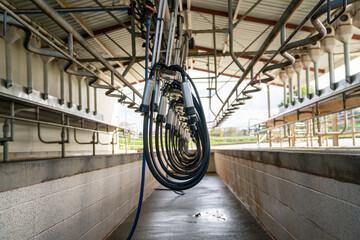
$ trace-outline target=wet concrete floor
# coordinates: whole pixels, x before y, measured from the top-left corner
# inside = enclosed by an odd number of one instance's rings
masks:
[[[140,218],[134,235],[132,239],[164,239],[168,240],[210,239],[224,239],[228,240],[233,239],[253,240],[272,239],[251,214],[233,194],[224,183],[217,175],[207,175],[198,185],[191,189],[185,191],[185,195],[181,196],[171,191],[160,190],[156,190],[143,202]],[[113,232],[109,239],[113,240],[118,239],[126,239],[135,218],[136,211],[133,211],[131,215]]]

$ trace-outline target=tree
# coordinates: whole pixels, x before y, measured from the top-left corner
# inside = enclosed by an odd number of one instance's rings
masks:
[[[217,137],[222,137],[223,135],[223,131],[220,129],[212,129],[210,132],[210,136]]]

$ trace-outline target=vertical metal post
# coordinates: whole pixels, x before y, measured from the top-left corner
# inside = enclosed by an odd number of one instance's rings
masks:
[[[290,128],[292,136],[291,140],[292,144],[292,147],[295,147],[296,141],[296,133],[295,129],[296,127],[296,123],[292,123]]]
[[[65,96],[64,81],[64,73],[61,69],[59,72],[60,76],[60,98],[59,102],[62,106],[65,102]]]
[[[12,59],[11,52],[11,42],[5,41],[5,53],[6,75],[6,87],[9,88],[12,86],[12,67],[12,62],[11,57]]]
[[[61,157],[64,158],[65,156],[65,127],[63,127],[61,133]],[[65,125],[65,117],[64,113],[61,113],[61,124]]]
[[[355,128],[355,117],[354,115],[355,113],[353,108],[351,111],[351,123],[352,139],[353,145],[354,147],[356,143]]]
[[[78,77],[78,99],[79,97],[78,104],[79,102],[78,106],[78,110],[81,110],[82,108],[82,91],[81,87],[82,83],[81,85],[83,78],[84,77]]]
[[[338,118],[337,113],[335,113],[331,115],[332,119],[331,117],[332,128],[332,132],[337,132],[339,128],[338,127]],[[333,145],[334,146],[339,146],[338,135],[334,134],[332,137]]]
[[[86,96],[87,103],[86,112],[89,113],[90,111],[90,87],[87,83],[86,85],[86,89],[87,97]]]
[[[92,149],[93,155],[94,157],[96,153],[95,152],[95,144],[96,140],[95,142],[96,138],[96,134],[97,133],[93,132],[92,139]]]
[[[287,98],[286,87],[286,83],[284,80],[283,87],[283,94],[284,92],[283,96],[284,108],[287,108]]]
[[[267,85],[267,98],[268,112],[268,118],[272,117],[271,116],[271,109],[270,94],[270,87],[268,83]]]
[[[298,97],[298,101],[301,102],[302,100],[302,94],[301,85],[300,78],[300,74],[298,71],[297,76],[297,86],[298,94],[297,92]]]
[[[27,94],[31,94],[33,90],[32,72],[32,53],[28,51],[26,51],[27,61],[27,86],[28,84],[27,89]]]
[[[308,68],[306,68],[306,94],[308,99],[311,99],[310,86],[310,69]]]
[[[73,104],[73,100],[72,89],[72,75],[68,74],[68,78],[69,94],[69,108],[72,108]]]
[[[112,155],[114,155],[114,147],[115,141],[114,140],[116,135],[117,137],[117,129],[115,129],[115,131],[113,135],[112,134],[112,139],[111,143],[112,145]]]
[[[320,96],[319,82],[318,67],[318,62],[314,62],[314,74],[315,88],[315,92],[317,96]]]
[[[114,86],[114,73],[115,72],[111,71],[111,86]]]
[[[344,42],[343,44],[344,48],[344,56],[345,72],[345,77],[347,82],[350,83],[351,83],[350,74],[350,55],[349,44],[348,42]]]
[[[4,139],[3,146],[3,161],[5,162],[9,161],[9,143],[10,139],[12,142],[14,135],[14,120],[12,119],[6,119],[4,120],[3,131],[3,135]],[[14,102],[11,102],[10,105],[10,117],[14,117]],[[9,122],[10,120],[10,124],[9,126]],[[11,130],[10,128],[11,126]],[[10,136],[9,134],[10,132]]]
[[[293,87],[293,77],[289,78],[289,104],[293,105],[293,101],[294,103],[293,98],[294,100],[293,96],[294,94]]]
[[[8,144],[7,138],[9,137],[9,125],[8,121],[10,120],[6,119],[4,120],[3,131],[3,135],[4,139],[3,146],[3,161],[6,162],[9,160],[9,156],[7,155],[9,155]]]
[[[336,88],[335,82],[334,69],[334,56],[333,52],[329,52],[328,55],[329,68],[329,72],[330,88],[333,90],[337,89]]]
[[[41,58],[43,62],[43,91],[44,91],[43,95],[43,99],[46,100],[48,99],[49,93],[49,86],[48,69],[48,65],[53,59],[53,57],[43,56],[41,56]]]
[[[70,56],[73,56],[73,34],[69,33],[68,36],[68,52]]]
[[[97,115],[97,90],[98,89],[94,88],[94,115]]]

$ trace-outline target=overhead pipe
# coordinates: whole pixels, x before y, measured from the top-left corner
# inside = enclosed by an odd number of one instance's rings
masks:
[[[65,102],[65,87],[64,72],[64,68],[67,62],[66,61],[61,59],[57,59],[57,65],[59,70],[60,80],[60,97],[59,101],[60,105],[63,105]]]
[[[73,98],[72,83],[72,75],[70,74],[68,74],[68,88],[69,98],[68,107],[71,108],[72,108],[73,104]]]
[[[85,78],[82,76],[76,76],[76,77],[78,81],[78,110],[82,110],[82,85],[81,87],[82,80]]]
[[[86,84],[86,103],[87,101],[86,113],[89,113],[90,111],[90,89],[89,80],[90,82],[91,78],[85,78],[84,80]]]
[[[157,62],[159,61],[161,47],[164,24],[164,20],[166,11],[167,1],[163,0],[160,0],[159,5],[159,7],[157,19],[156,32],[160,33],[156,35],[155,34],[155,38],[153,48],[153,53],[151,65],[152,66]],[[159,27],[159,32],[158,30]]]
[[[14,13],[8,8],[4,4],[0,3],[0,8],[4,9],[4,13],[0,13],[0,21],[5,21],[11,25],[17,26],[25,31],[24,47],[28,50],[34,53],[42,55],[52,56],[58,58],[66,59],[78,64],[81,67],[85,69],[104,82],[108,85],[110,85],[107,81],[103,80],[96,71],[91,70],[80,62],[73,56],[63,49],[56,44],[57,43],[63,46],[62,43],[58,43],[57,39],[53,40],[49,40],[45,35],[48,34],[42,29],[36,29]],[[58,51],[54,51],[45,49],[41,49],[34,46],[30,45],[31,37],[33,33],[35,34],[46,43]],[[72,36],[72,34],[69,34],[69,37]],[[110,89],[113,86],[109,86]],[[72,103],[69,104],[72,106]],[[133,101],[132,99],[129,100]]]
[[[49,93],[49,85],[48,70],[48,66],[50,62],[54,59],[53,57],[49,57],[44,55],[42,55],[40,56],[43,62],[43,99],[46,100],[48,99]]]
[[[293,77],[295,72],[292,66],[287,66],[289,67],[286,67],[285,71],[288,77],[289,83],[289,103],[292,105],[294,105],[294,92],[293,81]]]
[[[324,51],[328,53],[329,76],[329,84],[331,89],[334,90],[336,89],[335,79],[334,66],[334,51],[336,47],[336,43],[335,32],[334,28],[331,26],[326,26],[327,34],[325,38],[321,40],[321,47]]]
[[[319,88],[319,73],[318,62],[320,58],[321,53],[320,48],[320,42],[315,42],[310,45],[309,46],[309,55],[313,63],[314,71],[315,92],[315,94],[318,96],[322,95],[321,94],[321,92]]]
[[[5,43],[5,54],[6,74],[6,87],[9,88],[11,87],[13,83],[12,66],[11,46],[14,42],[20,38],[20,37],[16,29],[14,28],[8,28],[3,38]],[[3,24],[6,25],[6,24],[7,23]]]
[[[287,100],[287,93],[286,88],[287,84],[286,84],[288,80],[288,76],[285,71],[286,70],[281,70],[279,74],[279,77],[283,84],[283,96],[284,108],[287,108],[288,107]]]
[[[32,70],[32,53],[28,51],[26,51],[27,67],[27,94],[31,94],[33,91],[33,87]]]
[[[94,113],[93,111],[94,115],[97,115],[97,88],[94,88]]]
[[[312,62],[311,63],[311,59],[309,55],[310,54],[304,53],[306,54],[301,55],[301,61],[306,71],[306,95],[308,99],[311,99],[312,97],[312,95],[310,91],[310,66]]]
[[[177,18],[176,16],[178,11],[178,0],[172,0],[171,3],[171,10],[169,31],[168,38],[166,54],[166,62],[165,60],[166,65],[170,65],[171,63],[172,55],[172,51],[174,39],[175,29]],[[160,47],[161,42],[158,43],[159,47]]]
[[[224,103],[222,99],[221,98],[218,93],[217,80],[217,70],[218,72],[217,65],[217,56],[216,39],[216,33],[213,33],[213,38],[214,54],[214,63],[215,81],[215,93],[217,97],[220,101],[222,103]],[[216,27],[215,20],[215,16],[214,14],[212,15],[213,29],[217,28]]]
[[[15,116],[15,106],[14,102],[10,102],[10,115],[11,119],[10,120],[10,125],[9,123],[9,119],[7,118],[5,118],[3,126],[3,138],[0,138],[0,142],[3,146],[3,161],[5,162],[9,161],[9,141],[13,141],[14,139],[14,119],[13,119]]]
[[[264,43],[260,48],[256,55],[253,58],[247,68],[242,75],[231,91],[227,98],[224,102],[217,116],[218,118],[220,113],[224,108],[229,101],[232,96],[237,90],[239,86],[247,76],[251,70],[251,69],[258,61],[279,33],[281,29],[281,25],[287,22],[288,20],[303,1],[304,0],[292,0],[282,15],[279,19],[266,39]],[[231,6],[231,0],[227,0],[229,1],[228,6]]]
[[[78,13],[98,12],[104,12],[105,10],[106,9],[95,7],[85,7],[83,8],[79,7],[77,8],[68,8],[54,9],[57,13],[61,14]],[[19,10],[14,10],[14,13],[18,15],[39,15],[44,14],[44,12],[37,9],[23,9]],[[110,6],[112,7],[107,7],[107,10],[110,11],[128,11],[129,7],[127,6]]]
[[[244,68],[238,60],[234,53],[233,46],[233,14],[232,5],[232,1],[228,0],[228,19],[229,37],[229,50],[231,57],[235,63],[243,73],[245,70]],[[217,72],[214,73],[217,75]],[[215,20],[213,20],[214,23]],[[215,27],[212,28],[215,29]],[[212,34],[215,35],[215,33]],[[214,19],[214,17],[212,18]]]
[[[136,49],[135,32],[135,24],[134,15],[132,15],[131,18],[131,40],[132,56],[130,62],[126,68],[123,73],[124,78],[130,70],[134,64],[136,60]]]
[[[31,1],[35,4],[41,9],[53,20],[68,33],[73,35],[73,36],[82,47],[83,47],[91,54],[96,58],[98,58],[103,65],[108,69],[115,74],[117,78],[127,86],[137,95],[141,98],[142,98],[142,96],[139,91],[135,89],[116,69],[98,52],[65,20],[51,7],[43,0],[33,0]]]
[[[344,0],[335,0],[328,4],[322,5],[326,0],[321,0],[313,9],[304,19],[293,32],[286,42],[287,45],[282,44],[277,53],[270,59],[268,61],[265,65],[261,70],[264,74],[268,70],[267,66],[271,61],[277,54],[279,52],[283,52],[297,47],[304,46],[309,44],[313,44],[325,37],[326,33],[326,30],[319,18],[322,14],[340,7],[346,8],[346,4],[344,7]],[[318,32],[318,34],[308,38],[287,44],[290,40],[300,28],[300,27],[304,25],[310,17],[313,25]],[[356,2],[358,0],[347,0],[348,4]],[[316,93],[319,94],[319,92]],[[279,66],[282,67],[284,66]]]
[[[345,78],[348,83],[351,83],[350,74],[350,54],[349,43],[353,35],[352,21],[350,13],[346,13],[341,16],[338,21],[338,25],[336,29],[336,38],[343,43],[344,51],[344,56],[345,74]]]
[[[232,49],[233,47],[233,29],[244,19],[249,15],[252,11],[262,0],[259,0],[249,9],[233,24],[232,20],[233,18],[232,13],[233,15],[232,11],[230,12],[232,16],[228,17],[229,21],[229,25],[231,20],[231,30],[229,27],[227,30],[229,33],[229,38],[230,46],[229,54],[232,58],[233,59],[231,63],[226,66],[222,71],[222,72],[217,75],[219,76],[227,70],[234,61],[240,69],[241,71],[243,69],[242,65],[240,63],[237,59],[239,57],[244,54],[244,52],[253,44],[251,44],[242,52],[238,54],[235,54]],[[256,39],[254,39],[253,43],[263,34],[262,32]],[[212,31],[218,31],[218,29],[212,29]],[[229,4],[228,6],[228,12],[229,10]],[[232,10],[232,4],[230,7],[231,7]],[[267,29],[264,31],[265,32]],[[234,58],[235,55],[235,60]],[[231,35],[230,33],[231,31]]]

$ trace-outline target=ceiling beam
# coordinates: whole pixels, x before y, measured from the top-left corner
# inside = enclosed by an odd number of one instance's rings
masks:
[[[114,57],[116,56],[112,51],[112,50],[107,47],[94,33],[92,29],[85,23],[77,13],[70,13],[70,16],[85,30],[90,37],[94,39],[97,43],[110,57]],[[65,7],[70,8],[70,6],[66,0],[56,0],[58,4],[62,7]],[[129,72],[132,77],[135,81],[136,82],[140,82],[131,70]],[[123,69],[124,67],[120,61],[117,61],[118,65],[119,64]]]
[[[219,16],[228,18],[228,13],[226,12],[210,9],[192,6],[191,10],[193,11],[191,12],[196,12]],[[266,19],[248,16],[247,16],[242,20],[266,25],[274,25],[278,22],[276,21]],[[307,26],[304,26],[299,30],[307,32],[311,32],[315,31],[315,28]],[[295,29],[299,26],[296,24],[290,23],[286,23],[286,28],[291,29]],[[360,35],[357,35],[355,33],[351,39],[360,40]],[[238,14],[236,18],[237,19],[241,18],[243,16],[239,14]]]
[[[213,49],[199,46],[196,46],[195,49],[208,52],[212,53],[214,51]],[[254,56],[248,56],[250,55],[245,56],[245,54],[241,56],[240,57],[240,58],[247,59],[251,60],[253,57]],[[265,62],[265,63],[270,59],[261,58],[258,60],[261,62]],[[272,60],[271,63],[274,64],[278,64],[279,62],[280,61]],[[323,74],[324,72],[325,74],[325,70],[323,69],[319,69],[319,73]],[[217,50],[217,54],[223,54],[221,50]],[[310,68],[311,71],[313,71],[313,68]]]

